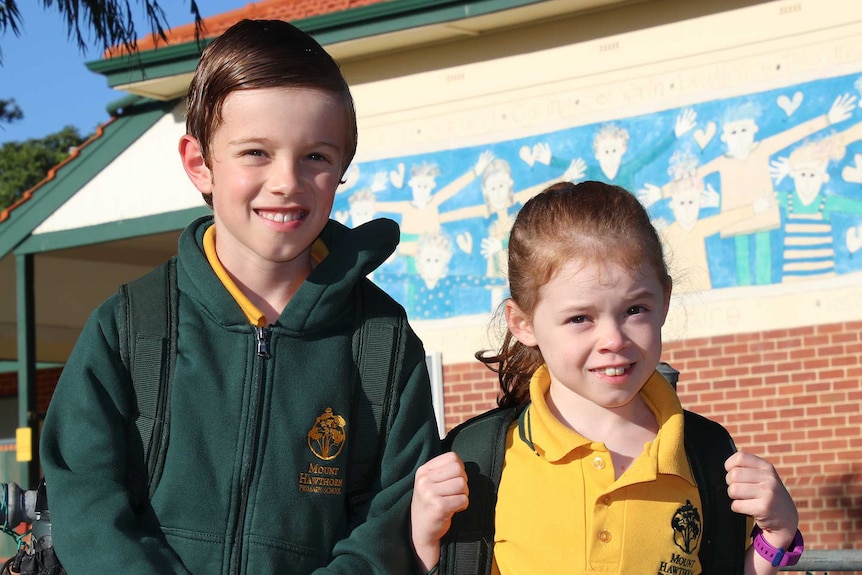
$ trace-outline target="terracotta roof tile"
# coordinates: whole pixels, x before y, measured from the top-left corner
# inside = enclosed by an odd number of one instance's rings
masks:
[[[203,36],[206,38],[218,36],[233,24],[242,19],[272,19],[294,21],[378,3],[389,0],[261,0],[237,9],[203,19]],[[167,45],[184,44],[195,40],[195,24],[191,23],[176,27],[166,31]],[[140,52],[166,45],[164,41],[156,35],[151,34],[139,40],[137,45]],[[115,56],[119,53],[116,48],[105,53],[105,57]]]

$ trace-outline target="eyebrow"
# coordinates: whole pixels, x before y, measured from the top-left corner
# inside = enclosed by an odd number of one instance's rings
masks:
[[[263,137],[250,137],[246,138],[241,138],[227,142],[227,146],[240,147],[247,145],[272,145],[273,141],[269,138]],[[336,150],[342,150],[344,147],[338,144],[326,141],[318,141],[310,143],[308,147],[324,147]]]
[[[631,299],[635,300],[643,298],[659,298],[663,295],[661,291],[657,292],[650,289],[641,287],[627,294],[626,295],[627,299]]]

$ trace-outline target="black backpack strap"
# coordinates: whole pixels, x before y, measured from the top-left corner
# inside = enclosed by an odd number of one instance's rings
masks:
[[[358,318],[353,337],[353,352],[358,371],[358,381],[354,393],[350,455],[348,467],[347,493],[348,517],[359,521],[365,514],[358,511],[371,499],[371,484],[376,474],[395,411],[393,404],[397,396],[394,391],[401,376],[401,369],[404,362],[406,343],[406,318],[403,313],[397,313],[391,300],[382,290],[368,280],[363,280],[359,286],[361,296],[357,311]]]
[[[467,509],[454,515],[449,531],[441,542],[440,575],[490,575],[493,553],[495,508],[505,455],[507,432],[512,423],[516,421],[527,405],[511,408],[498,408],[464,422],[449,432],[444,442],[444,450],[456,452],[464,462],[468,478],[470,501]]]
[[[700,494],[703,517],[703,527],[698,555],[703,569],[702,575],[741,575],[744,570],[744,554],[748,535],[746,531],[746,516],[731,511],[731,500],[727,492],[726,474],[724,463],[737,449],[729,433],[719,424],[687,410],[684,413],[684,441],[686,453]]]
[[[176,256],[167,262],[140,278],[120,286],[119,291],[121,309],[119,330],[120,336],[120,355],[131,376],[137,409],[135,423],[142,443],[148,480],[148,495],[152,496],[162,473],[168,440],[170,413],[170,395],[177,351],[178,298],[176,275]]]

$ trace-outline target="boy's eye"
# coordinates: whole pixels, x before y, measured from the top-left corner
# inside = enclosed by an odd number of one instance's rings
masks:
[[[571,318],[569,321],[574,324],[581,324],[586,322],[588,317],[581,315],[580,316],[576,316]]]
[[[626,313],[629,315],[634,315],[642,313],[646,311],[644,307],[639,305],[635,305],[637,306],[633,306],[629,307]]]
[[[311,153],[307,155],[308,159],[316,161],[327,161],[328,159],[327,157],[322,154],[318,153],[314,152],[316,153]]]
[[[259,149],[251,149],[247,150],[243,150],[242,155],[246,156],[257,157],[265,157],[265,154],[266,155],[264,151]]]

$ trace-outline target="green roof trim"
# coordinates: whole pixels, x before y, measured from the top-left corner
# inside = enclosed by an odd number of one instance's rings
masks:
[[[35,190],[32,197],[10,212],[9,219],[0,224],[0,259],[15,249],[44,221],[122,153],[176,105],[176,101],[168,103],[150,101],[126,109],[127,114],[119,117],[105,126],[103,135],[81,148],[78,156],[57,170],[53,178]]]
[[[198,208],[193,208],[84,227],[70,230],[31,235],[16,248],[16,254],[38,253],[84,246],[162,233],[182,230],[198,217],[212,214],[212,210],[203,204]]]
[[[322,45],[326,45],[406,30],[418,27],[445,23],[541,3],[547,0],[392,0],[294,21],[295,25],[315,37]],[[194,41],[173,46],[160,47],[140,53],[93,61],[86,64],[91,71],[104,75],[110,87],[193,72],[197,64],[202,49],[215,38],[210,38],[199,43]]]

